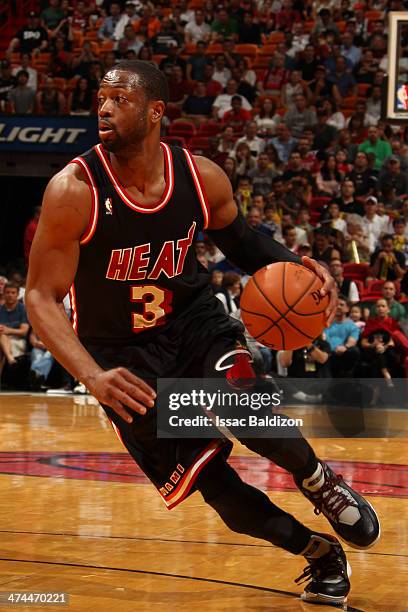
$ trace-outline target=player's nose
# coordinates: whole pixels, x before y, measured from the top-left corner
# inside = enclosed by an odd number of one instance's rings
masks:
[[[103,103],[101,103],[98,109],[98,116],[101,117],[111,116],[112,114],[113,106],[112,108],[112,103],[110,100],[106,99]]]

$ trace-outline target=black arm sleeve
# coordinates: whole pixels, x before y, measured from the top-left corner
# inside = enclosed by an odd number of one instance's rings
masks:
[[[230,260],[237,266],[249,274],[253,274],[258,270],[268,264],[282,261],[286,261],[301,264],[301,258],[292,252],[280,243],[264,234],[249,227],[240,211],[238,215],[231,224],[222,229],[214,230],[207,230],[208,235],[225,255]]]

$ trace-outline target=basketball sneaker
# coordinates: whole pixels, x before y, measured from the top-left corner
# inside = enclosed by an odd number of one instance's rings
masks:
[[[311,603],[330,604],[338,606],[346,603],[350,587],[349,577],[351,574],[351,570],[340,542],[334,537],[326,534],[313,534],[307,547],[301,554],[307,559],[308,563],[303,572],[295,581],[298,585],[309,581],[302,594],[300,599]]]
[[[380,524],[375,510],[367,501],[344,482],[342,475],[336,475],[325,462],[319,461],[318,467],[312,476],[296,483],[301,492],[315,505],[315,515],[323,514],[328,520],[335,531],[346,543],[355,548],[362,549],[371,547],[380,537]]]

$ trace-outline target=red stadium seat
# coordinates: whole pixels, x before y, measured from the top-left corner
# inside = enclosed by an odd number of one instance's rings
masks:
[[[379,299],[383,297],[381,292],[376,292],[374,293],[370,292],[365,294],[363,298],[363,301],[366,302],[374,303],[375,302]]]
[[[379,10],[367,10],[369,11],[365,11],[365,18],[370,21],[372,20],[374,21],[382,19],[383,15],[383,12]]]
[[[374,280],[367,281],[366,288],[368,294],[381,294],[382,290],[382,287],[385,281],[376,279]]]
[[[185,138],[181,136],[167,136],[160,139],[164,142],[169,145],[178,146],[185,148],[187,145]]]
[[[235,52],[241,55],[242,56],[248,57],[252,62],[254,61],[258,53],[258,47],[254,44],[247,44],[243,43],[241,44],[236,44],[235,48]]]
[[[345,263],[343,267],[344,267],[344,278],[352,278],[353,280],[358,279],[364,282],[368,274],[369,267],[369,263],[359,263],[361,264],[353,263]]]
[[[206,54],[209,55],[216,55],[222,53],[223,51],[222,45],[219,43],[212,43],[207,47],[206,52]]]
[[[166,106],[165,116],[169,118],[171,122],[182,117],[182,113],[180,109],[174,106],[168,106],[167,108]]]
[[[276,43],[284,42],[285,38],[285,36],[283,32],[280,31],[270,32],[268,39],[268,42],[278,44]]]
[[[208,153],[210,149],[210,140],[208,136],[193,136],[190,141],[188,147],[190,151],[194,154],[200,155],[204,155]]]
[[[259,70],[268,68],[272,57],[271,55],[258,55],[255,60],[252,67],[255,70]]]
[[[169,129],[169,133],[175,131],[179,131],[181,130],[192,136],[196,133],[196,128],[194,123],[186,119],[179,118],[181,119],[177,119],[172,123],[170,124]]]
[[[200,124],[198,132],[199,137],[200,136],[214,136],[219,134],[222,130],[222,128],[219,123],[217,123],[214,121],[208,121],[210,122]]]
[[[276,52],[277,45],[275,44],[266,44],[259,48],[258,52],[259,56],[273,56]]]

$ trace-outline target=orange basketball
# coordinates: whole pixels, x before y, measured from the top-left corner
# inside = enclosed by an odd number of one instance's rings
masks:
[[[276,350],[295,350],[311,343],[316,337],[320,335],[325,325],[325,311],[329,302],[328,296],[321,296],[320,290],[323,284],[313,271],[296,263],[284,262],[267,265],[256,272],[247,283],[241,297],[240,304],[243,321],[250,335],[266,347]]]

